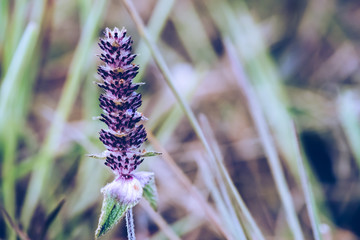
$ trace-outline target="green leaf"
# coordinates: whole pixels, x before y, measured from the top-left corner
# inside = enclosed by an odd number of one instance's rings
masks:
[[[105,160],[107,155],[107,151],[105,151],[100,154],[86,154],[87,157],[95,158],[96,159]]]
[[[163,153],[159,152],[152,151],[150,152],[146,152],[141,155],[141,157],[150,157],[160,155]]]
[[[96,239],[102,236],[108,232],[110,230],[124,217],[127,210],[131,207],[132,207],[132,204],[124,204],[119,202],[116,198],[111,196],[112,195],[106,195],[105,194],[103,203],[100,217],[98,227],[95,233],[95,237]]]
[[[149,182],[149,183],[146,184],[143,189],[143,196],[150,204],[152,208],[156,211],[158,206],[158,195],[157,190],[154,179],[153,177]]]

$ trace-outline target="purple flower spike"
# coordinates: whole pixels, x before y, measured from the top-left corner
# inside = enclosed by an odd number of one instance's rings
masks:
[[[132,63],[136,56],[135,54],[131,54],[132,42],[131,37],[126,36],[126,31],[124,28],[120,31],[115,27],[113,31],[107,28],[105,32],[105,37],[101,39],[99,45],[102,50],[100,58],[105,64],[98,67],[98,73],[101,77],[103,81],[98,83],[98,86],[102,88],[104,92],[100,97],[100,106],[104,112],[100,118],[109,128],[100,130],[100,139],[107,149],[105,165],[111,168],[114,173],[119,176],[130,177],[132,173],[144,159],[142,157],[143,151],[139,150],[141,146],[147,139],[147,135],[143,125],[138,123],[142,120],[146,120],[146,118],[136,110],[141,106],[142,102],[140,93],[135,92],[141,84],[136,84],[132,82],[138,72],[139,66]]]
[[[100,57],[104,64],[98,67],[98,73],[103,80],[96,84],[105,91],[99,96],[100,107],[104,110],[99,119],[107,125],[109,129],[102,129],[100,132],[100,138],[107,150],[99,155],[89,155],[93,157],[105,160],[105,165],[111,168],[113,172],[117,175],[113,182],[107,184],[101,191],[104,196],[103,204],[99,221],[98,227],[95,234],[96,238],[100,237],[107,233],[126,214],[128,233],[134,234],[133,224],[131,209],[144,197],[155,210],[157,207],[157,192],[153,173],[149,172],[134,172],[146,157],[155,156],[161,154],[156,152],[149,152],[140,149],[141,145],[147,140],[147,134],[144,127],[140,122],[147,119],[137,110],[142,105],[141,94],[135,92],[141,84],[136,84],[132,82],[138,71],[139,67],[132,63],[136,56],[135,54],[131,54],[132,42],[131,38],[126,36],[126,31],[124,28],[120,31],[115,27],[113,31],[107,28],[105,32],[105,37],[101,39],[99,45],[102,50]]]

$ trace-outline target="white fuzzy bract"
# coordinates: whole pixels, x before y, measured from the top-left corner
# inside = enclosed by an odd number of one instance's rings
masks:
[[[119,177],[101,189],[101,191],[105,196],[109,196],[113,198],[115,198],[120,202],[118,203],[129,205],[136,205],[140,200],[142,196],[143,192],[143,187],[139,180],[134,177],[125,178],[123,177]]]

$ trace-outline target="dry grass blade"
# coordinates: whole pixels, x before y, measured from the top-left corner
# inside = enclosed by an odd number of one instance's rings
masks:
[[[222,232],[224,236],[228,239],[233,239],[230,235],[220,222],[218,214],[214,210],[204,198],[198,190],[193,186],[188,178],[176,164],[172,158],[156,139],[149,130],[148,133],[148,137],[152,145],[158,151],[163,153],[162,157],[166,162],[177,178],[196,200],[198,202],[199,206],[203,208],[205,213],[208,217],[208,220],[216,227],[218,231]]]
[[[239,61],[234,53],[236,52],[230,41],[226,39],[225,43],[226,51],[230,59],[231,65],[235,78],[247,101],[248,107],[264,148],[274,180],[280,196],[289,225],[295,239],[300,240],[304,238],[297,216],[289,188],[286,181],[277,152],[271,137],[270,130],[261,110],[260,105],[258,102],[257,97],[244,72]]]
[[[246,232],[244,227],[238,216],[224,187],[226,185],[221,185],[218,178],[213,176],[214,169],[210,169],[211,164],[209,164],[205,158],[199,154],[198,155],[200,156],[196,156],[196,161],[201,171],[203,180],[210,191],[216,207],[217,207],[219,214],[222,218],[222,220],[225,224],[229,232],[232,233],[235,239],[246,239]]]
[[[240,194],[237,190],[234,184],[231,179],[230,175],[226,169],[221,154],[221,152],[217,143],[215,137],[208,121],[204,114],[200,116],[201,123],[203,127],[206,131],[206,136],[215,152],[216,156],[216,162],[209,164],[215,167],[216,166],[219,170],[218,174],[215,174],[219,181],[221,185],[226,186],[228,190],[224,190],[222,193],[224,198],[232,198],[232,201],[237,203],[236,204],[241,211],[241,212],[236,215],[242,215],[247,224],[251,230],[252,235],[256,239],[260,240],[264,240],[265,238],[262,233],[247,207]]]

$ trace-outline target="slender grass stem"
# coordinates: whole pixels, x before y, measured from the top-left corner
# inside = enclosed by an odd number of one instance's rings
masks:
[[[215,225],[220,232],[228,239],[232,239],[231,235],[228,232],[224,227],[220,221],[218,214],[214,210],[207,202],[201,194],[196,187],[195,188],[187,177],[177,165],[173,159],[156,139],[150,131],[148,131],[148,137],[152,145],[157,151],[162,152],[162,157],[166,162],[174,174],[177,178],[183,185],[186,189],[194,198],[198,203],[200,207],[204,208],[204,214],[208,217],[208,221]]]
[[[126,218],[127,234],[128,240],[136,240],[135,233],[134,219],[133,218],[132,208],[129,208],[126,212]]]
[[[243,225],[240,220],[237,216],[230,199],[229,198],[228,194],[224,191],[224,187],[220,185],[220,191],[215,182],[214,174],[213,173],[214,169],[210,169],[211,164],[209,164],[206,160],[201,158],[201,156],[196,156],[196,161],[202,174],[202,179],[203,177],[205,183],[210,191],[213,198],[218,211],[226,225],[227,229],[232,233],[235,239],[246,239],[245,232]],[[221,185],[221,183],[217,184]]]
[[[211,145],[215,152],[216,156],[216,162],[211,162],[211,165],[218,168],[220,173],[216,175],[219,180],[221,180],[222,185],[226,185],[230,192],[222,191],[224,198],[228,197],[230,194],[234,199],[237,204],[249,226],[252,232],[256,239],[261,240],[265,240],[265,238],[257,224],[252,216],[245,203],[239,192],[237,191],[236,187],[231,179],[230,175],[226,169],[224,165],[222,155],[221,157],[221,152],[216,141],[215,137],[206,117],[203,114],[200,119],[203,127],[206,129],[206,135],[209,140]],[[221,176],[217,176],[217,175],[221,174]]]
[[[232,69],[235,75],[235,78],[247,101],[249,111],[252,117],[264,148],[274,180],[280,196],[290,228],[296,240],[300,240],[304,239],[300,224],[297,218],[296,211],[294,206],[289,188],[288,188],[278,155],[271,136],[269,127],[262,112],[255,92],[248,80],[237,57],[236,58],[234,48],[228,39],[225,44],[227,52],[230,59]]]

